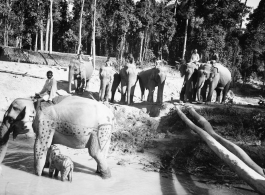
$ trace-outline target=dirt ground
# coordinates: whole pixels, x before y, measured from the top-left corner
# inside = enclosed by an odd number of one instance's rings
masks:
[[[176,170],[166,171],[160,171],[159,154],[167,152],[168,148],[179,147],[183,144],[189,142],[192,138],[190,130],[180,135],[170,136],[160,123],[160,119],[172,108],[175,106],[172,102],[178,102],[180,89],[183,81],[178,72],[168,68],[168,74],[164,91],[164,104],[161,106],[157,106],[140,101],[140,88],[137,82],[134,99],[135,103],[131,106],[121,105],[118,103],[120,99],[120,93],[116,92],[115,99],[116,103],[107,105],[113,110],[117,123],[113,132],[111,149],[109,155],[108,160],[112,174],[112,178],[108,180],[102,180],[99,176],[95,174],[96,167],[96,163],[88,154],[86,150],[75,150],[63,147],[63,151],[73,159],[75,166],[72,183],[66,182],[62,182],[58,179],[50,179],[46,173],[41,177],[34,176],[33,167],[33,147],[34,139],[21,135],[15,140],[10,139],[9,147],[5,158],[1,166],[0,173],[0,194],[10,195],[23,194],[71,194],[75,193],[82,194],[134,194],[160,194],[164,195],[175,194],[181,195],[188,194],[211,194],[215,195],[220,194],[256,194],[249,186],[241,184],[235,185],[226,184],[220,185],[213,184]],[[67,91],[68,70],[59,67],[31,64],[26,64],[0,61],[0,120],[3,118],[4,113],[12,101],[17,98],[28,97],[33,95],[41,90],[45,82],[46,72],[51,69],[54,73],[54,77],[58,80],[58,88]],[[95,71],[89,85],[89,91],[84,93],[84,98],[98,98],[99,84],[98,70]],[[236,95],[237,102],[241,104],[250,104],[257,105],[258,101],[257,97],[245,97]],[[17,75],[1,71],[5,70],[23,73],[25,75]],[[34,75],[43,78],[37,78],[31,77],[28,75]]]

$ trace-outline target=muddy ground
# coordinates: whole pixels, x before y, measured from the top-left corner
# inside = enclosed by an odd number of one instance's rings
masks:
[[[61,182],[58,178],[50,179],[47,174],[41,177],[34,176],[33,167],[33,147],[34,139],[19,135],[16,140],[10,140],[9,146],[6,157],[2,164],[2,172],[0,178],[0,194],[72,194],[78,192],[78,194],[139,194],[228,194],[256,194],[251,188],[242,181],[237,183],[223,182],[218,182],[194,175],[190,175],[183,169],[171,167],[165,167],[167,159],[161,156],[171,156],[170,151],[182,148],[188,144],[198,144],[201,140],[192,131],[186,128],[181,129],[172,134],[172,127],[169,127],[164,120],[169,111],[176,106],[180,106],[179,101],[179,94],[183,80],[177,71],[168,68],[168,75],[164,92],[164,105],[159,105],[149,104],[140,101],[140,88],[137,83],[134,100],[136,102],[130,106],[119,104],[120,97],[120,93],[116,93],[114,104],[107,104],[113,111],[117,121],[112,137],[112,141],[111,148],[108,159],[113,177],[109,180],[102,180],[99,176],[95,174],[96,164],[92,158],[88,155],[86,150],[75,150],[62,147],[65,153],[71,157],[75,164],[73,179],[73,183],[65,182]],[[63,89],[67,91],[68,70],[57,66],[51,66],[0,61],[0,70],[7,70],[8,72],[0,71],[0,118],[2,119],[4,113],[12,101],[17,98],[31,96],[40,91],[45,81],[46,72],[51,69],[54,73],[54,77],[58,80],[58,88]],[[89,85],[89,90],[83,94],[83,97],[98,99],[99,83],[98,70],[95,71]],[[258,95],[245,97],[237,93],[236,98],[240,105],[253,104],[248,109],[257,109]],[[11,74],[11,71],[24,73],[24,75]],[[43,78],[35,78],[30,76],[33,75]],[[193,105],[200,108],[203,105]]]

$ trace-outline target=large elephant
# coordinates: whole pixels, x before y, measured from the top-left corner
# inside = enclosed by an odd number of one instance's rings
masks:
[[[72,79],[74,79],[75,90],[78,92],[82,90],[80,87],[81,87],[81,81],[79,81],[83,78],[79,78],[83,75],[84,75],[85,81],[84,80],[85,86],[83,86],[87,91],[89,86],[88,84],[90,83],[88,83],[92,76],[95,66],[90,58],[89,57],[89,61],[82,61],[84,68],[80,68],[82,67],[80,63],[81,62],[76,61],[69,65],[69,69],[68,80],[69,84],[68,85],[68,89],[69,93],[72,93]]]
[[[68,96],[58,103],[40,110],[36,111],[32,100],[20,98],[14,100],[4,115],[3,121],[0,127],[0,164],[4,158],[7,149],[7,145],[10,133],[13,133],[14,138],[19,134],[27,133],[32,127],[36,135],[36,138],[34,146],[34,163],[35,173],[39,176],[41,175],[44,167],[47,153],[47,151],[52,144],[61,144],[75,149],[88,148],[89,154],[97,161],[97,172],[104,178],[109,178],[111,175],[106,159],[111,139],[111,133],[114,127],[115,118],[111,110],[101,103],[94,100],[89,99],[76,96]]]
[[[145,90],[146,89],[149,91],[147,101],[153,103],[153,96],[155,88],[156,87],[158,87],[157,94],[157,103],[163,103],[163,93],[166,77],[166,71],[162,68],[164,67],[157,67],[141,71],[138,75],[139,82],[141,90],[141,99],[143,102]]]
[[[99,99],[101,101],[108,101],[109,96],[112,86],[112,85],[114,78],[114,73],[115,73],[112,68],[113,67],[108,66],[104,66],[100,68],[99,73],[100,82]]]
[[[181,65],[180,70],[181,77],[185,76],[184,77],[184,79],[180,95],[180,100],[184,101],[185,102],[189,101],[191,102],[196,100],[196,84],[198,75],[198,71],[199,65],[198,65],[194,63],[189,63]]]
[[[128,63],[120,70],[119,75],[115,74],[114,76],[114,80],[112,90],[112,95],[111,102],[115,101],[114,100],[114,98],[115,92],[121,82],[121,103],[125,103],[126,95],[127,92],[127,103],[129,106],[132,102],[133,104],[133,99],[135,87],[137,80],[137,73],[136,66],[132,61]]]
[[[208,63],[200,68],[199,73],[197,84],[197,96],[199,100],[201,90],[200,90],[204,84],[208,79],[209,85],[209,89],[206,101],[211,102],[213,91],[216,90],[216,102],[220,103],[220,97],[221,91],[223,92],[223,96],[221,101],[222,103],[224,102],[231,83],[231,72],[225,67],[219,63],[214,63],[213,61],[213,65]]]

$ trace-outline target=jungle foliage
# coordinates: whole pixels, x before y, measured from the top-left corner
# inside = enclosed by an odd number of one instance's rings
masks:
[[[244,76],[250,76],[252,72],[264,72],[265,49],[264,34],[264,18],[265,0],[261,0],[259,6],[254,10],[246,6],[243,0],[176,0],[168,1],[142,0],[138,1],[132,0],[97,0],[96,7],[96,55],[117,57],[119,59],[131,52],[138,61],[151,61],[157,58],[162,58],[172,65],[183,58],[188,61],[193,50],[197,48],[203,62],[209,60],[214,52],[218,52],[222,63],[235,73],[239,72]],[[32,50],[39,50],[44,48],[46,35],[49,18],[49,8],[50,0],[0,0],[0,28],[0,43],[5,46],[12,46]],[[52,45],[53,51],[72,53],[76,53],[78,48],[78,41],[80,13],[82,0],[52,0],[53,40]],[[92,18],[94,1],[85,1],[82,16],[82,50],[87,54],[91,54]],[[250,13],[249,22],[246,29],[242,29],[242,18]],[[185,38],[187,38],[186,46],[184,46]]]

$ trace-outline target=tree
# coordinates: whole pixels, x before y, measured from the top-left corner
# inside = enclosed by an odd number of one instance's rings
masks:
[[[82,33],[82,17],[84,5],[84,0],[81,0],[81,4],[80,17],[79,32],[79,37],[78,48],[77,53],[79,54],[80,53],[80,49],[82,44],[81,45]],[[93,0],[95,1],[97,0]]]
[[[53,4],[53,0],[50,0],[50,13],[49,11],[50,15],[50,32],[49,47],[49,53],[52,53],[52,49],[53,37],[53,14],[52,16],[53,9],[52,8]]]

